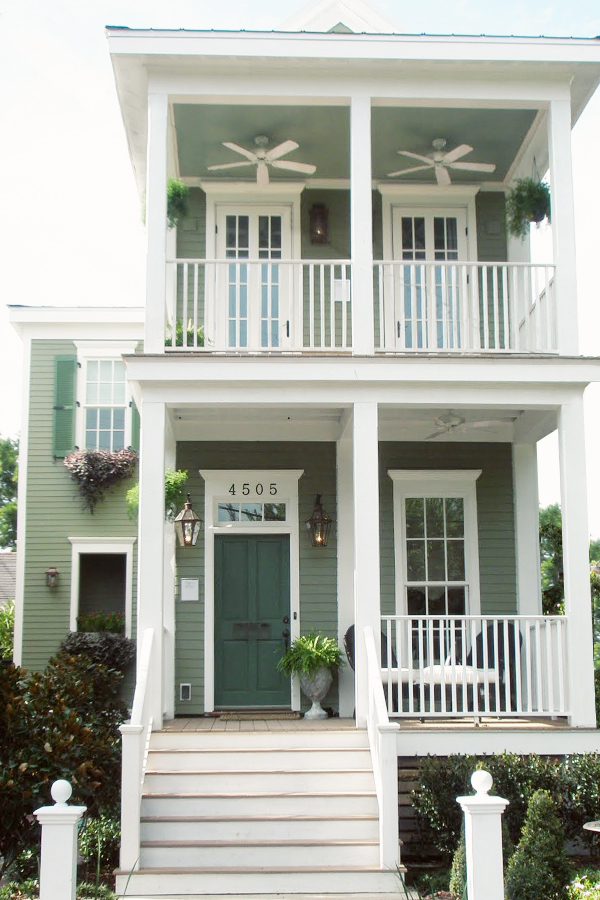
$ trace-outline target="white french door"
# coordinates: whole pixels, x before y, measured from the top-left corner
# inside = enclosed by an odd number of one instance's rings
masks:
[[[440,210],[394,207],[392,217],[392,243],[394,260],[395,334],[397,347],[408,349],[455,349],[461,347],[461,288],[459,267],[451,264],[467,260],[466,213],[464,209],[448,209]]]
[[[291,215],[288,207],[238,207],[220,206],[217,213],[217,260],[227,262],[217,264],[216,327],[218,345],[231,349],[276,349],[289,344],[290,328],[291,267],[282,265],[278,260],[289,260],[291,256]]]

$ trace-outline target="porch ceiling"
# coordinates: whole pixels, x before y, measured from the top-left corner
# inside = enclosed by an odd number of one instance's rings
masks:
[[[318,166],[314,178],[350,178],[350,119],[348,106],[258,105],[209,105],[175,103],[174,112],[177,141],[179,172],[182,177],[218,177],[224,180],[256,180],[252,166],[216,173],[208,171],[208,166],[242,161],[242,157],[221,145],[226,140],[250,149],[255,149],[254,137],[265,133],[271,140],[271,147],[289,138],[301,145],[285,159],[311,163]],[[401,149],[423,154],[431,154],[433,139],[443,137],[447,142],[447,150],[465,142],[475,148],[463,161],[496,163],[496,171],[483,179],[481,173],[452,170],[453,183],[479,183],[483,180],[501,183],[505,178],[527,135],[536,115],[533,109],[496,109],[405,107],[375,106],[372,112],[372,153],[374,179],[386,179],[389,172],[411,167],[416,163],[396,152]],[[402,176],[402,182],[435,184],[435,177],[432,170]],[[274,181],[297,180],[297,173],[271,169],[270,174]]]

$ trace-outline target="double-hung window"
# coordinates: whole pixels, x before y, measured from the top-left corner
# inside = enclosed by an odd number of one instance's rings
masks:
[[[134,352],[134,346],[87,344],[82,343],[78,347],[78,387],[77,445],[82,449],[106,450],[113,452],[129,447],[132,443],[132,403],[122,355]]]

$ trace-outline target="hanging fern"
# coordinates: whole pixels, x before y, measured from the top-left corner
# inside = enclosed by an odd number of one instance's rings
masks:
[[[68,470],[70,475],[77,484],[79,492],[82,498],[84,509],[88,509],[92,514],[97,503],[102,500],[106,489],[126,478],[131,477],[134,473],[138,457],[136,451],[123,449],[115,452],[104,450],[90,450],[76,451],[65,458],[64,463]]]
[[[184,183],[174,178],[170,177],[167,184],[167,219],[169,229],[177,226],[179,219],[187,216],[188,212],[188,189]]]

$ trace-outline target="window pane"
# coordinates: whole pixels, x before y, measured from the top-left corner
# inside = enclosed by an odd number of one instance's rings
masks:
[[[115,430],[113,433],[112,450],[115,451],[119,450],[124,449],[124,432]]]
[[[428,590],[428,611],[429,615],[446,615],[446,602],[445,589],[442,587],[430,587]]]
[[[415,239],[415,247],[416,251],[425,251],[425,217],[417,217],[414,219]],[[421,254],[417,254],[417,258],[422,258]]]
[[[427,581],[445,581],[446,577],[445,573],[444,544],[444,540],[427,540]]]
[[[271,248],[276,249],[281,249],[282,243],[282,224],[281,216],[271,216]]]
[[[112,378],[113,369],[113,365],[112,360],[100,360],[100,381],[112,383],[113,377]]]
[[[113,410],[113,428],[117,430],[124,430],[125,422],[125,408],[118,408]]]
[[[409,540],[407,543],[407,579],[409,582],[414,581],[424,581],[426,577],[425,572],[425,542],[421,540]]]
[[[99,412],[99,425],[100,429],[104,429],[111,430],[112,410],[101,408],[98,412]]]
[[[241,503],[241,520],[244,521],[254,521],[252,522],[262,521],[262,503]]]
[[[444,538],[443,498],[426,498],[426,511],[427,537],[435,537]]]
[[[407,610],[409,615],[426,615],[426,607],[425,588],[409,588],[407,592]]]
[[[111,450],[111,435],[110,431],[100,431],[98,437],[98,449],[105,450]]]
[[[424,503],[423,498],[406,498],[405,503],[406,527],[406,533],[408,538],[420,537],[424,537]]]
[[[264,503],[264,517],[265,521],[285,521],[286,517],[286,503]]]
[[[456,498],[446,498],[445,502],[446,512],[446,528],[448,537],[462,537],[464,534],[464,505],[463,498],[458,497]]]
[[[259,216],[258,233],[258,243],[259,249],[264,249],[269,247],[269,216]]]
[[[239,504],[233,504],[227,502],[218,504],[218,522],[230,522],[239,520]]]
[[[465,587],[450,587],[448,590],[448,615],[464,615],[466,610],[465,599]]]
[[[448,581],[465,581],[464,541],[460,540],[452,540],[447,542],[448,576]]]
[[[238,244],[239,248],[249,248],[249,216],[238,216]]]
[[[125,369],[124,364],[122,360],[114,360],[114,375],[113,377],[115,382],[124,382],[125,378]]]

